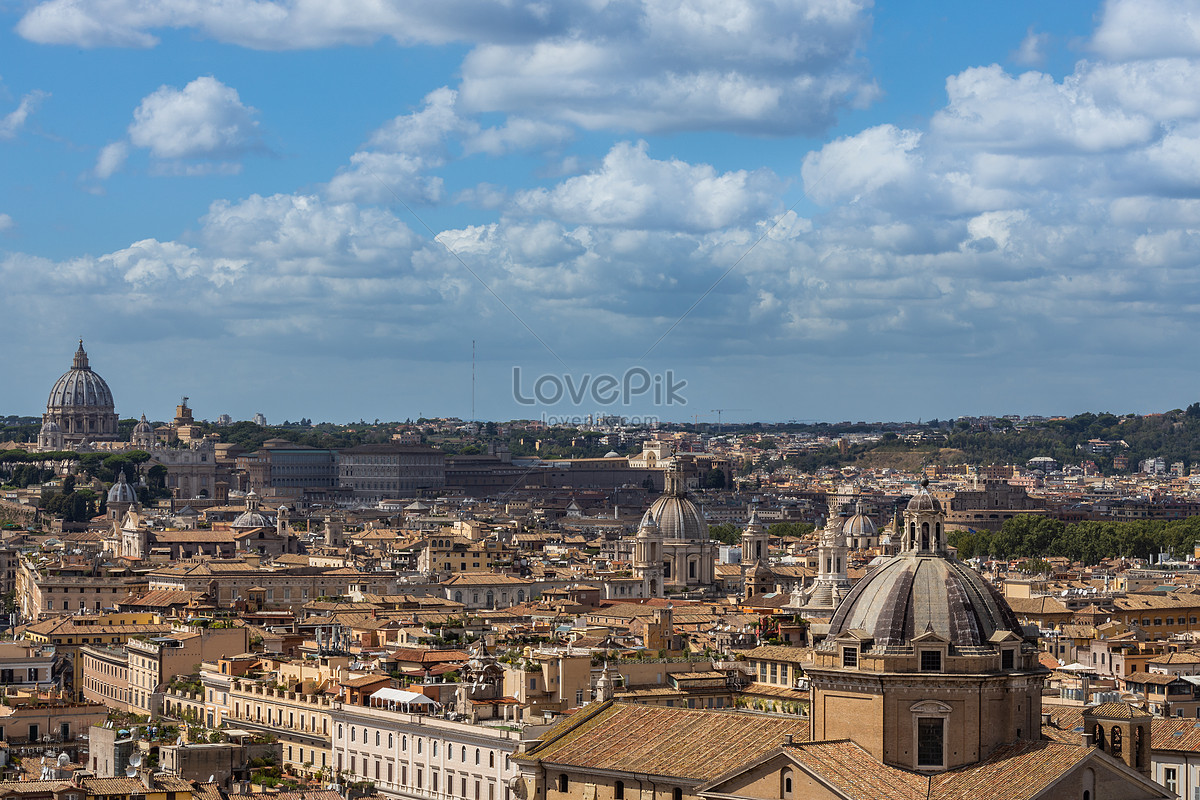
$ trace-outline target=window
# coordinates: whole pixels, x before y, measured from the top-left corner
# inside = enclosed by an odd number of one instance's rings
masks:
[[[568,777],[564,774],[560,774],[558,781],[558,791],[564,793],[568,791]]]
[[[375,745],[378,746],[381,744],[381,732],[377,730],[375,734]]]
[[[478,765],[481,763],[481,752],[479,748],[476,748],[475,753],[475,764]]]
[[[848,668],[857,668],[857,648],[853,647],[845,647],[843,650],[843,658],[842,656],[843,667]]]
[[[1164,776],[1163,785],[1166,790],[1173,793],[1177,791],[1178,785],[1177,768],[1173,767],[1164,767]]]
[[[1008,648],[1001,651],[1001,668],[1007,670],[1014,668],[1014,649]]]
[[[356,739],[356,731],[354,727],[355,726],[351,726],[350,731],[350,741],[355,743]],[[270,713],[268,710],[268,723],[270,718]]]
[[[625,794],[625,789],[623,781],[618,780],[615,784],[614,789],[614,800],[624,800]]]
[[[785,800],[791,800],[793,791],[793,771],[789,768],[784,768],[781,773],[781,797]]]
[[[683,792],[681,788],[677,787],[673,789],[672,796],[673,800],[683,800]]]
[[[944,724],[942,718],[918,718],[917,723],[917,767],[943,767],[944,733]]]
[[[1110,754],[1115,758],[1120,758],[1122,751],[1122,734],[1119,727],[1115,726],[1111,727],[1110,744]]]
[[[495,751],[489,751],[489,767],[494,769],[495,765]]]
[[[920,667],[921,671],[941,672],[941,651],[937,650],[922,650],[920,653]]]

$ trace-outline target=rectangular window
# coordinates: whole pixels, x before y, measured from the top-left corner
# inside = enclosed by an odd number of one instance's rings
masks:
[[[843,658],[842,656],[843,667],[848,668],[857,668],[857,657],[858,655],[857,648],[851,647],[847,647],[843,649]]]
[[[939,718],[919,718],[917,722],[917,767],[943,767],[944,733],[944,727],[943,720]]]
[[[1002,669],[1013,669],[1014,665],[1014,650],[1010,648],[1002,650],[1001,657],[1001,662]]]
[[[922,650],[920,654],[920,667],[921,671],[941,672],[941,663],[941,652],[937,650]]]
[[[778,665],[775,663],[770,663],[770,683],[778,683]]]
[[[1177,775],[1177,769],[1173,767],[1164,767],[1164,777],[1163,786],[1168,791],[1173,793],[1177,792],[1177,786],[1178,782]]]

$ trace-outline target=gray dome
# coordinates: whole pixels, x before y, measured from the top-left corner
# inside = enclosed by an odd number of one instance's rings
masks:
[[[138,502],[136,490],[127,481],[124,471],[122,471],[117,482],[113,484],[107,495],[107,503],[111,504],[116,503],[121,503],[134,504]]]
[[[830,623],[829,640],[846,631],[862,629],[875,639],[875,645],[908,645],[914,637],[930,629],[949,640],[954,647],[985,646],[992,635],[999,631],[1008,630],[1023,638],[1022,627],[1004,598],[975,571],[957,560],[941,555],[920,555],[910,552],[892,558],[858,582],[837,609]]]
[[[142,434],[153,434],[154,430],[143,413],[141,416],[140,421],[133,427],[133,433]]]
[[[252,490],[246,494],[246,510],[235,519],[230,526],[234,528],[254,528],[271,527],[273,523],[270,518],[259,511],[260,497]]]
[[[52,419],[47,419],[43,424],[40,430],[42,434],[60,433],[61,430],[58,424]]]
[[[86,353],[81,342],[75,355],[72,368],[58,379],[51,390],[47,405],[47,412],[80,408],[95,409],[110,412],[115,408],[112,394],[105,380],[90,368]]]
[[[906,509],[908,513],[925,514],[936,514],[941,513],[942,507],[940,503],[928,490],[929,482],[927,478],[923,478],[920,484],[920,488],[916,494],[910,499]]]
[[[879,534],[876,524],[866,515],[861,510],[861,506],[856,508],[856,513],[847,519],[843,526],[843,535],[853,537],[873,537]]]
[[[698,505],[688,497],[683,485],[682,475],[673,471],[667,473],[666,480],[667,485],[663,495],[652,504],[648,512],[658,526],[665,540],[674,540],[706,541],[710,538],[709,527]]]

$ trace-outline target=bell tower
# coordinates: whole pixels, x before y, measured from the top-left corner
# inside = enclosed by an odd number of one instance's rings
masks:
[[[1084,708],[1083,713],[1084,735],[1090,734],[1093,744],[1147,777],[1151,778],[1151,726],[1153,717],[1150,713],[1124,702],[1110,702]]]
[[[634,575],[643,581],[644,597],[662,597],[664,592],[663,581],[663,539],[661,530],[648,510],[644,515],[635,538],[633,565]]]

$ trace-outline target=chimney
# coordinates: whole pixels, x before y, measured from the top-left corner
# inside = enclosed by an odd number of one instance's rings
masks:
[[[1082,745],[1086,748],[1094,747],[1093,734],[1086,731],[1081,734]]]
[[[1051,716],[1052,716],[1050,712],[1042,712],[1041,717],[1042,725],[1043,727],[1052,725]]]
[[[794,735],[791,733],[787,733],[785,736],[785,742],[784,740],[785,745],[792,745],[794,742]]]

